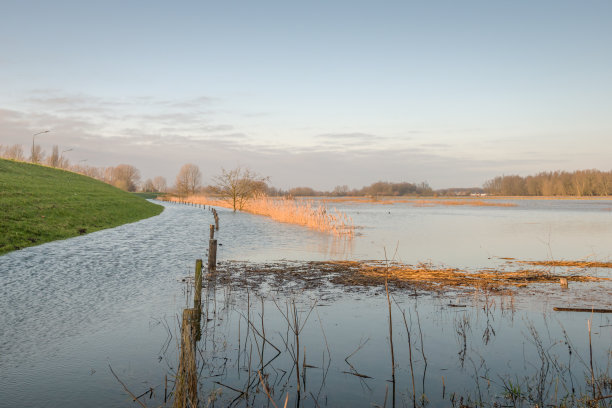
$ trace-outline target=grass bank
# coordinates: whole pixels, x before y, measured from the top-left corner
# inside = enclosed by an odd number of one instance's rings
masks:
[[[149,202],[142,198],[123,191],[97,180],[67,171],[26,163],[0,159],[0,255],[11,251],[52,241],[67,238],[121,225],[159,214],[164,208]]]

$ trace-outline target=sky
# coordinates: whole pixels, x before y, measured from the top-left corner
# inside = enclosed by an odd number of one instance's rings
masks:
[[[98,167],[129,163],[140,169],[143,179],[163,175],[171,185],[183,163],[196,163],[202,171],[205,185],[223,168],[246,166],[269,178],[272,185],[282,188],[305,186],[327,190],[343,184],[355,189],[376,181],[428,182],[433,188],[481,186],[485,181],[501,174],[527,175],[551,170],[612,169],[612,1],[521,0],[433,1],[152,1],[60,1],[0,0],[0,145],[22,144],[28,153],[33,133],[50,130],[35,139],[48,153],[56,143],[73,163],[81,161]]]

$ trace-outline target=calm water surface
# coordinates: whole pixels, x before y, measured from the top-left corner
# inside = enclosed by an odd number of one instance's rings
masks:
[[[34,407],[124,406],[133,404],[110,373],[109,365],[136,394],[157,386],[153,403],[163,403],[163,387],[159,388],[174,363],[172,350],[176,348],[176,318],[186,303],[182,278],[192,274],[195,258],[205,258],[211,213],[200,208],[165,203],[166,209],[160,216],[109,230],[17,251],[0,257],[0,407]],[[409,263],[425,262],[471,269],[501,265],[503,256],[530,260],[565,259],[612,259],[612,201],[517,200],[518,207],[415,207],[409,204],[381,205],[335,205],[350,214],[359,228],[357,238],[347,242],[296,226],[276,223],[265,218],[219,209],[221,228],[218,234],[220,260],[266,261],[271,260],[394,259]],[[550,345],[563,340],[564,330],[584,356],[586,321],[590,316],[571,314],[546,315],[552,301],[592,303],[590,287],[574,284],[568,295],[552,291],[549,300],[528,295],[517,296],[517,311],[502,314],[499,299],[495,314],[477,307],[458,310],[447,306],[449,299],[442,295],[399,299],[394,313],[398,345],[398,399],[411,400],[405,329],[400,310],[405,310],[414,332],[418,313],[424,341],[415,340],[415,370],[421,370],[417,394],[425,393],[431,401],[447,401],[451,391],[476,393],[487,387],[476,379],[498,372],[531,373],[530,358],[538,356],[530,325],[537,327]],[[317,299],[321,302],[304,329],[313,335],[302,338],[313,366],[329,364],[331,375],[309,368],[311,384],[326,382],[325,391],[312,392],[329,406],[378,403],[384,400],[390,364],[384,299],[374,294],[330,294],[312,292],[295,298],[303,311]],[[211,342],[224,338],[226,347],[238,350],[236,324],[241,315],[228,313],[246,308],[243,294],[220,294],[218,299],[227,305],[227,319],[218,325],[219,336]],[[598,362],[609,361],[612,329],[607,315],[594,316],[594,344]],[[270,294],[262,293],[271,333],[283,331],[282,320]],[[224,373],[223,381],[237,385],[241,382],[240,360],[229,353],[229,362],[236,374]],[[600,285],[594,293],[598,306],[612,307],[610,285]],[[378,381],[352,376],[343,358],[366,342],[350,361],[356,369]],[[328,347],[320,339],[323,325],[333,360],[329,363],[322,358]],[[290,366],[285,355],[276,361],[279,368]],[[589,272],[610,277],[608,269]],[[443,400],[440,382],[444,375],[446,388]],[[459,331],[467,333],[464,347]],[[208,381],[205,390],[217,389]],[[312,396],[302,404],[312,406]],[[232,399],[226,388],[224,398]],[[426,365],[420,348],[425,349]],[[210,376],[217,371],[211,364]],[[574,366],[583,369],[579,360]]]

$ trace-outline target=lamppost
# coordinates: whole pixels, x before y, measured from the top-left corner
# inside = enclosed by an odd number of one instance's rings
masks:
[[[33,140],[32,145],[31,160],[33,164],[35,161],[35,136],[46,133],[48,133],[51,131],[49,130],[45,130],[32,135]]]

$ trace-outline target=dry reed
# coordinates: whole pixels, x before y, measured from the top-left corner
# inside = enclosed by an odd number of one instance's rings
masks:
[[[537,266],[562,267],[568,267],[591,268],[612,268],[612,262],[579,261],[563,260],[556,261],[550,260],[552,261],[519,261],[519,263]]]
[[[334,209],[329,209],[322,203],[316,203],[310,200],[296,200],[285,198],[273,198],[265,196],[261,196],[248,201],[242,210],[249,213],[268,217],[276,221],[304,226],[315,230],[332,234],[338,236],[352,237],[355,229],[351,218],[345,214]],[[223,207],[232,209],[232,205],[227,201],[204,196],[195,196],[186,197],[183,202]],[[167,200],[177,202],[182,200],[170,196]]]
[[[383,280],[387,278],[391,280],[416,283],[429,283],[434,285],[443,286],[493,287],[498,286],[523,286],[528,283],[556,283],[562,277],[570,281],[601,281],[609,279],[596,277],[577,275],[558,275],[539,270],[504,271],[486,270],[472,273],[453,268],[434,268],[429,265],[421,264],[415,267],[408,265],[397,264],[387,267],[378,263],[354,263],[362,277]]]

